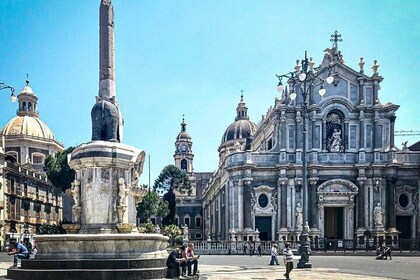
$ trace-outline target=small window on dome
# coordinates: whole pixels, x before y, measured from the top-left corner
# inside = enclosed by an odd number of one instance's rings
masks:
[[[41,154],[33,154],[32,157],[32,163],[35,164],[44,164],[45,155]]]
[[[30,102],[28,102],[28,110],[31,111],[32,109],[32,103]]]
[[[23,102],[22,105],[22,110],[25,111],[26,109],[26,102]]]

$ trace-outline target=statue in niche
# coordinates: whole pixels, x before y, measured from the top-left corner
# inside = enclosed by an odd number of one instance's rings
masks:
[[[341,134],[341,130],[336,128],[335,128],[331,136],[328,140],[328,144],[327,147],[330,152],[340,152],[342,151],[342,147],[341,142],[342,144]]]
[[[297,228],[302,227],[303,223],[303,213],[302,209],[303,210],[300,203],[297,203],[296,210],[295,208],[296,214],[295,213],[296,219],[296,226]]]
[[[374,223],[375,227],[382,227],[383,225],[383,219],[384,209],[382,208],[380,203],[377,203],[377,206],[375,206],[374,211]]]
[[[92,141],[100,140],[114,142],[121,142],[121,138],[122,124],[121,114],[119,108],[119,107],[114,95],[111,99],[105,98],[96,97],[96,102],[92,109],[91,113],[92,125]]]
[[[80,187],[80,181],[76,179],[71,183],[71,187],[70,191],[73,199],[75,203],[74,207],[75,206],[80,206],[80,190],[79,185]]]
[[[251,150],[252,138],[251,132],[249,129],[246,134],[246,139],[245,146],[244,150],[246,151]]]
[[[128,188],[125,183],[125,180],[122,178],[120,178],[118,182],[119,184],[119,196],[120,206],[126,206],[126,200],[128,193]]]

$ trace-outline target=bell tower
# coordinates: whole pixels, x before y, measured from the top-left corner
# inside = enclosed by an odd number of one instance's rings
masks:
[[[181,125],[181,130],[176,139],[175,146],[175,155],[174,153],[175,166],[189,174],[193,173],[194,170],[193,165],[193,161],[194,155],[192,152],[192,141],[189,135],[186,130],[186,125],[184,117],[183,117]]]

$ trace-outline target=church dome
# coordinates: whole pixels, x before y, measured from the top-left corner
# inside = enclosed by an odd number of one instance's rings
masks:
[[[177,142],[178,140],[191,141],[191,138],[189,134],[188,134],[186,130],[186,125],[184,117],[181,124],[181,131],[178,135],[177,138]]]
[[[256,131],[256,124],[249,120],[248,120],[242,119],[244,120],[238,120],[233,123],[229,125],[224,134],[222,139],[222,143],[230,140],[241,139],[245,139],[247,135],[247,132],[250,131],[251,135]]]
[[[38,117],[25,115],[23,116],[17,116],[8,122],[5,127],[1,130],[0,134],[4,135],[5,137],[12,136],[24,136],[22,135],[36,137],[47,139],[51,139],[51,140],[55,139],[54,135],[48,126],[42,121]]]
[[[230,124],[223,135],[221,143],[224,143],[231,140],[241,139],[245,140],[247,136],[248,130],[252,136],[256,130],[256,124],[249,120],[247,113],[247,109],[246,104],[243,99],[243,95],[241,95],[241,100],[237,107],[236,112],[237,110],[237,115],[234,123]]]

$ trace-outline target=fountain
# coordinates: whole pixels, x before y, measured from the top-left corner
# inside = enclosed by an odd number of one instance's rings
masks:
[[[136,205],[146,193],[146,189],[139,187],[139,178],[142,173],[145,156],[144,152],[131,146],[122,144],[122,115],[116,98],[114,76],[114,26],[112,0],[102,0],[100,7],[100,70],[99,93],[91,112],[92,122],[92,141],[78,146],[69,156],[69,165],[77,173],[70,189],[74,202],[72,209],[73,224],[66,225],[70,234],[60,235],[39,235],[34,237],[38,248],[38,252],[35,259],[22,260],[21,268],[8,268],[7,278],[16,280],[33,278],[38,279],[141,279],[164,278],[166,274],[167,243],[168,237],[158,234],[146,234],[137,232],[136,224]]]

